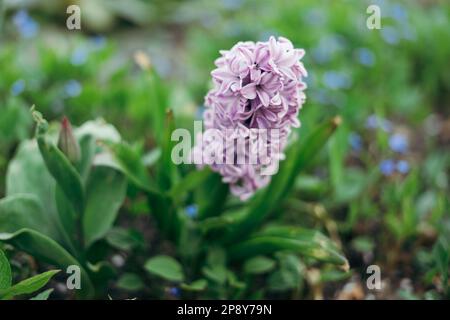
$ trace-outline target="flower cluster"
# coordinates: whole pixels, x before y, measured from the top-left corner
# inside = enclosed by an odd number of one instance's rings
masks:
[[[281,37],[277,39],[272,37],[266,42],[239,42],[231,50],[221,51],[221,57],[216,60],[216,69],[212,71],[213,87],[206,96],[205,101],[204,123],[205,129],[218,129],[227,141],[226,145],[234,144],[234,139],[245,137],[245,143],[236,149],[236,153],[247,150],[245,157],[248,158],[251,153],[251,141],[253,129],[277,130],[277,141],[269,138],[266,147],[268,148],[267,157],[275,161],[283,159],[283,150],[292,127],[297,127],[301,124],[298,119],[298,112],[305,100],[304,90],[307,85],[301,80],[308,75],[303,65],[299,60],[304,56],[304,49],[295,49],[288,39]],[[257,163],[243,162],[210,163],[211,168],[223,176],[223,181],[230,184],[230,189],[233,194],[244,200],[252,196],[255,191],[269,183],[271,176],[260,173],[268,159],[259,159]],[[199,148],[198,140],[193,152],[203,151],[217,147],[216,140],[206,139],[202,136],[202,144]],[[236,135],[229,135],[229,129],[235,129]]]

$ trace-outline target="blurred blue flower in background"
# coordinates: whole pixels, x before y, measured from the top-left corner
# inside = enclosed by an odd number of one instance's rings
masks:
[[[19,10],[13,17],[13,22],[14,24],[17,28],[22,38],[28,39],[33,37],[38,33],[39,29],[39,25],[35,20],[31,18],[26,10]]]
[[[242,7],[244,1],[242,0],[222,0],[222,4],[224,8],[231,10],[237,10]]]
[[[388,26],[381,28],[381,33],[382,37],[386,43],[393,45],[397,44],[399,41],[399,34],[397,30],[394,27]]]
[[[193,204],[188,206],[185,209],[186,215],[191,218],[195,218],[196,217],[198,213],[198,209],[197,205]]]
[[[77,47],[72,54],[70,60],[72,65],[78,66],[84,64],[87,60],[89,52],[88,51],[86,47],[82,46],[81,47]]]
[[[25,89],[26,84],[24,79],[18,79],[13,83],[11,87],[11,91],[12,95],[17,96],[21,94]]]
[[[74,79],[70,80],[65,84],[64,89],[65,92],[68,97],[76,97],[80,95],[82,91],[82,87],[80,83],[76,80],[72,80]]]
[[[407,12],[404,7],[400,4],[393,4],[390,9],[389,15],[396,20],[401,23],[403,23],[407,21],[408,16]]]
[[[98,35],[90,38],[90,42],[95,50],[99,50],[105,47],[106,43],[107,42],[105,37],[100,35]]]
[[[386,176],[389,176],[393,174],[395,169],[395,164],[393,160],[391,159],[384,159],[386,160],[382,160],[379,165],[379,168],[382,174]]]
[[[408,142],[407,138],[404,135],[400,134],[393,134],[389,139],[389,147],[395,152],[401,153],[405,153],[408,149]]]
[[[168,291],[171,296],[175,297],[179,297],[181,295],[181,291],[180,288],[176,287],[170,287]]]
[[[327,13],[321,8],[311,8],[305,12],[301,12],[301,14],[305,23],[311,26],[316,26],[314,27],[322,26],[327,23],[328,18]]]
[[[372,114],[366,119],[366,128],[371,129],[375,129],[380,128],[384,131],[389,133],[392,129],[392,124],[389,120],[376,116],[378,115]]]
[[[351,77],[347,74],[342,72],[332,71],[328,71],[324,73],[323,80],[324,84],[329,88],[335,90],[342,89],[346,89],[352,86],[352,81]]]
[[[410,168],[409,163],[405,160],[399,160],[396,165],[396,168],[399,173],[404,174],[408,173]]]
[[[349,143],[351,147],[354,151],[359,152],[362,148],[362,139],[360,135],[354,132],[351,132],[348,138]]]
[[[346,45],[345,38],[339,35],[335,34],[331,34],[326,36],[322,38],[316,47],[312,48],[311,53],[313,59],[318,63],[323,64],[328,62],[339,52],[343,51]]]
[[[357,61],[361,64],[365,66],[373,66],[375,63],[375,56],[373,52],[370,49],[366,48],[358,48],[355,53]]]

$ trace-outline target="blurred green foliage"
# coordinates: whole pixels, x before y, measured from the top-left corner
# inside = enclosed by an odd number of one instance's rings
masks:
[[[94,245],[96,254],[103,251],[105,257],[126,259],[126,266],[116,265],[119,280],[108,288],[120,297],[126,296],[120,290],[144,297],[242,297],[341,298],[343,283],[365,283],[367,265],[379,264],[388,288],[376,294],[380,299],[393,297],[429,299],[448,298],[450,214],[449,208],[450,140],[450,7],[446,1],[320,1],[256,0],[126,1],[79,0],[83,18],[83,31],[65,30],[65,2],[31,4],[27,9],[7,2],[0,45],[0,194],[6,195],[5,174],[20,142],[32,136],[32,121],[27,109],[34,103],[48,120],[57,120],[66,114],[76,126],[100,116],[115,126],[126,141],[112,147],[131,183],[115,229]],[[302,129],[295,133],[300,143],[308,142],[322,121],[339,115],[343,121],[323,150],[307,165],[300,160],[301,173],[276,177],[275,182],[282,187],[290,186],[293,193],[285,194],[274,183],[245,205],[226,195],[226,187],[217,183],[217,178],[184,166],[175,169],[167,159],[171,147],[166,138],[171,126],[192,129],[192,120],[201,117],[204,96],[210,85],[210,74],[220,50],[244,40],[267,40],[270,35],[282,35],[306,50],[304,62],[309,74],[306,104],[300,114]],[[312,228],[325,233],[342,249],[350,264],[351,272],[343,272],[293,253],[259,254],[238,265],[227,262],[228,253],[222,246],[259,226],[267,218],[272,222]],[[259,230],[244,242],[230,246],[233,255],[244,256],[276,229]],[[382,27],[379,31],[366,28],[366,7],[374,3],[381,7]],[[171,271],[162,284],[153,281],[166,267]],[[218,237],[222,241],[199,255],[196,248],[213,243]],[[168,201],[158,190],[174,195],[185,189],[182,197]],[[189,226],[196,223],[204,234],[192,237]],[[242,222],[244,229],[232,230],[234,221]],[[282,207],[274,197],[278,191],[284,199]],[[178,283],[181,267],[184,283]],[[199,212],[194,218],[185,212]],[[153,212],[151,221],[144,213]],[[165,113],[170,107],[174,116]],[[228,211],[233,214],[216,215]]]

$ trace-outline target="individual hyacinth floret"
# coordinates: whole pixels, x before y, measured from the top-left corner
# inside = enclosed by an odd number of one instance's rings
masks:
[[[295,49],[288,39],[281,37],[277,39],[272,37],[266,42],[239,42],[231,50],[221,51],[221,57],[215,61],[217,68],[212,71],[213,87],[208,93],[205,99],[206,109],[203,116],[205,130],[216,129],[227,141],[224,146],[234,144],[233,139],[240,135],[245,141],[244,145],[237,146],[235,152],[239,153],[241,149],[251,150],[252,135],[255,129],[277,130],[279,139],[274,139],[269,135],[267,142],[268,152],[266,157],[276,161],[284,158],[283,151],[292,127],[299,127],[298,113],[305,100],[305,94],[306,84],[301,80],[308,75],[300,60],[304,55],[304,49]],[[224,182],[229,184],[232,193],[244,200],[252,196],[256,190],[265,186],[270,182],[270,175],[261,174],[265,163],[259,159],[256,163],[241,163],[237,161],[209,164],[213,170],[221,174]],[[198,139],[192,153],[209,151],[217,147],[217,139],[207,139],[202,134],[202,145]],[[236,134],[230,134],[230,129],[234,129]],[[247,151],[246,160],[252,153]]]

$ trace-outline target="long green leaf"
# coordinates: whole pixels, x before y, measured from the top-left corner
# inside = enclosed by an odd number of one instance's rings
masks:
[[[39,112],[33,110],[32,113],[37,124],[36,137],[38,144],[38,146],[47,168],[77,212],[80,214],[83,212],[85,203],[83,186],[81,178],[77,171],[67,158],[54,144],[50,143],[46,140],[46,136],[48,124]]]
[[[300,228],[280,226],[282,227],[272,227],[256,234],[248,239],[230,247],[228,251],[231,260],[245,259],[254,256],[274,253],[278,251],[289,250],[304,256],[310,257],[321,261],[341,265],[344,269],[348,269],[348,262],[331,240],[319,232],[314,230],[309,230]]]
[[[106,235],[106,234],[112,226],[125,197],[127,184],[125,176],[120,172],[110,167],[102,166],[95,166],[92,170],[87,182],[87,199],[85,212],[83,216],[84,239],[87,246]]]
[[[0,233],[0,240],[10,243],[21,250],[44,262],[55,265],[62,269],[66,269],[69,265],[76,265],[80,267],[81,271],[81,288],[80,293],[82,297],[91,297],[94,292],[93,286],[88,275],[79,261],[78,261],[56,242],[50,238],[36,231],[24,228],[14,233]]]
[[[0,295],[1,298],[7,300],[19,295],[29,294],[34,292],[40,289],[47,284],[47,283],[54,275],[61,270],[51,270],[24,280],[18,283],[4,291]]]

